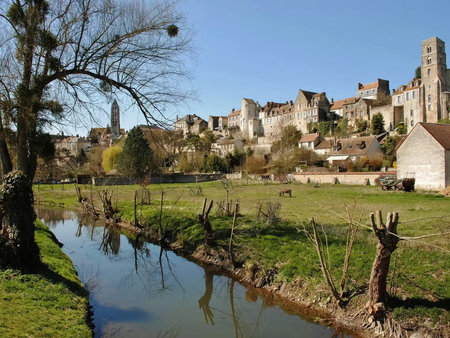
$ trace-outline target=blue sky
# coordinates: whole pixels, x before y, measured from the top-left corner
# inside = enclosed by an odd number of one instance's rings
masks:
[[[317,92],[325,91],[328,98],[340,99],[354,96],[358,82],[365,83],[374,82],[378,78],[389,80],[391,89],[408,82],[414,75],[415,68],[420,65],[421,41],[436,35],[445,42],[448,54],[450,49],[449,1],[323,1],[319,2],[286,0],[273,1],[263,0],[180,0],[180,7],[193,31],[194,58],[187,63],[193,77],[189,85],[197,92],[197,99],[168,112],[167,117],[172,118],[190,113],[207,119],[209,115],[228,115],[233,107],[239,110],[242,97],[252,98],[263,105],[268,101],[284,102],[295,98],[299,89]],[[128,129],[142,121],[137,111],[121,106],[121,126]],[[429,6],[430,10],[424,10],[424,6]],[[105,116],[104,123],[108,123]]]

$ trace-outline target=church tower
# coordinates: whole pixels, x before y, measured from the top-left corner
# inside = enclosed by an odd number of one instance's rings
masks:
[[[113,101],[111,108],[111,137],[114,138],[118,138],[120,135],[120,113],[119,106],[116,100]]]
[[[422,42],[422,54],[421,77],[423,93],[422,99],[423,105],[424,121],[434,123],[447,115],[446,96],[443,92],[447,91],[449,84],[446,83],[448,73],[446,64],[445,43],[437,37],[433,37]]]

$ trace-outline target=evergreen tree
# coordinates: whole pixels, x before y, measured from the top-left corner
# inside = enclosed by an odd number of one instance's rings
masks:
[[[384,132],[385,132],[384,125],[385,124],[383,116],[381,113],[377,113],[372,117],[371,124],[371,134],[376,135],[378,135]]]
[[[117,168],[120,173],[127,176],[137,178],[142,178],[151,171],[153,157],[153,153],[142,131],[139,127],[134,127],[129,133],[129,134],[125,141],[123,149],[117,160]]]

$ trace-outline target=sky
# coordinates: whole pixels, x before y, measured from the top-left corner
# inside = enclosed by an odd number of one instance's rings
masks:
[[[328,98],[337,100],[354,96],[359,82],[364,83],[374,82],[379,78],[389,80],[391,91],[412,79],[416,68],[421,62],[421,41],[436,36],[447,43],[447,53],[450,48],[450,28],[449,24],[450,0],[415,1],[325,1],[277,0],[180,0],[179,6],[193,32],[193,57],[185,63],[192,77],[185,87],[195,89],[195,98],[165,113],[168,118],[174,119],[176,115],[196,114],[207,120],[210,115],[227,116],[233,108],[240,109],[242,98],[252,98],[263,106],[267,101],[284,102],[295,99],[299,89],[316,92],[326,92]],[[121,127],[130,130],[135,124],[145,123],[136,108],[121,106]],[[109,122],[105,115],[99,121],[105,125]],[[82,135],[88,132],[78,131]]]

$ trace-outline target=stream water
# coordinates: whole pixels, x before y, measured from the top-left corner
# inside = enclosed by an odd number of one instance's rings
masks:
[[[296,314],[286,312],[277,305],[271,297],[263,296],[258,290],[245,287],[228,277],[193,263],[169,251],[163,251],[160,247],[147,242],[131,240],[118,231],[104,226],[100,222],[96,223],[72,211],[53,209],[39,208],[36,213],[52,230],[60,242],[64,244],[63,249],[72,260],[82,281],[90,292],[90,302],[93,307],[93,320],[95,327],[95,336],[120,337],[334,337],[345,335],[333,329],[307,320]]]

